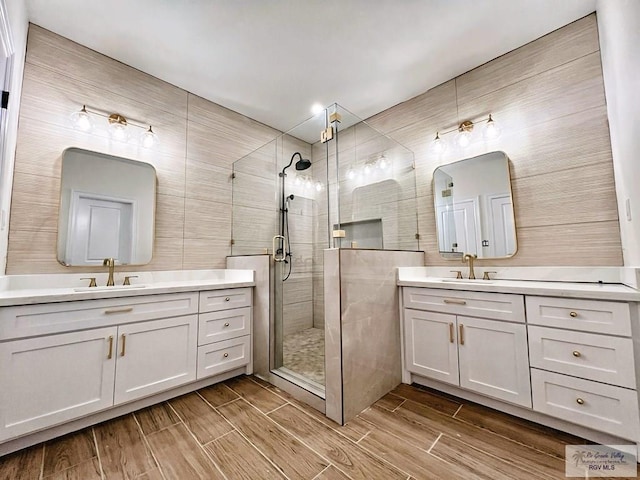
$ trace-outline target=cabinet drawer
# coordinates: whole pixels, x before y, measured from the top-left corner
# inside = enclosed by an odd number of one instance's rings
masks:
[[[226,371],[241,367],[251,362],[251,347],[250,336],[244,336],[229,340],[218,342],[203,346],[198,348],[197,375],[197,379],[222,373]]]
[[[448,290],[408,287],[403,287],[403,294],[404,307],[420,310],[425,310],[487,318],[492,319],[520,322],[525,322],[523,295]]]
[[[548,297],[540,297],[526,296],[527,322],[531,324],[571,329],[582,331],[614,335],[631,336],[631,330],[629,304],[625,303],[605,301]]]
[[[609,433],[619,437],[637,440],[640,423],[638,416],[638,401],[636,391],[554,373],[531,369],[531,375],[534,410],[597,430]]]
[[[199,315],[198,345],[203,345],[219,341],[250,334],[251,324],[251,307],[244,307],[235,309],[204,313]]]
[[[635,371],[632,340],[627,338],[614,337],[596,334],[575,332],[534,326],[528,326],[529,339],[530,361],[532,366],[557,372],[629,388],[636,388]]]
[[[153,319],[187,315],[197,313],[198,305],[198,292],[193,292],[106,299],[77,301],[0,308],[0,340],[26,337],[128,323]]]
[[[217,311],[241,307],[247,307],[252,305],[252,288],[238,288],[236,289],[231,289],[213,290],[200,292],[199,303],[199,310],[201,313],[206,312]]]

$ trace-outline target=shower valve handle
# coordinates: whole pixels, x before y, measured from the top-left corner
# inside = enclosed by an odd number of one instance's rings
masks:
[[[286,256],[285,252],[286,250],[285,246],[286,240],[283,235],[275,235],[272,240],[273,254],[273,258],[275,262],[282,262],[286,260]],[[282,248],[277,248],[278,239],[281,239],[282,243]]]

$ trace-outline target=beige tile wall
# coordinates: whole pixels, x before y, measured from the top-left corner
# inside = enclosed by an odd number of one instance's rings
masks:
[[[591,15],[366,120],[370,124],[415,152],[420,242],[428,265],[451,264],[438,256],[431,188],[432,172],[437,166],[492,150],[504,150],[510,159],[519,249],[513,258],[490,263],[506,265],[622,265],[622,258],[608,126],[595,15]],[[61,152],[70,145],[146,161],[157,167],[158,179],[156,242],[153,261],[142,269],[223,268],[225,256],[229,254],[232,223],[231,163],[272,140],[280,133],[248,118],[214,104],[36,26],[30,28],[19,128],[9,243],[7,274],[77,271],[61,266],[55,260],[55,249]],[[153,124],[162,140],[159,149],[145,149],[109,140],[104,130],[89,134],[73,131],[67,118],[84,103],[98,110],[117,111],[138,122]],[[449,130],[465,119],[478,120],[491,112],[500,123],[503,135],[493,143],[477,139],[464,151],[452,148],[439,157],[428,148],[436,130]],[[264,195],[246,216],[265,221],[269,195],[261,162],[257,158],[255,179]],[[283,144],[275,146],[278,159],[287,162],[291,151],[302,148],[309,154],[311,146]],[[297,248],[304,258],[314,256],[308,244]],[[342,149],[346,159],[351,145],[343,136]],[[327,220],[321,204],[315,216]],[[298,273],[306,273],[306,262]],[[270,219],[266,229],[274,228]],[[271,247],[257,243],[252,247]]]
[[[279,132],[36,26],[30,25],[17,145],[9,240],[7,274],[70,272],[84,269],[63,267],[56,260],[56,247],[61,157],[63,149],[72,146],[149,162],[156,168],[158,180],[156,219],[156,237],[153,261],[140,270],[224,268],[226,255],[230,253],[232,203],[230,174],[233,162],[275,138]],[[69,116],[84,104],[96,110],[120,113],[138,123],[152,124],[160,139],[159,147],[151,149],[109,140],[104,129],[97,128],[89,134],[71,129]]]
[[[505,150],[510,160],[519,252],[511,259],[486,262],[497,265],[623,265],[609,134],[606,112],[596,19],[592,14],[371,118],[367,122],[413,150],[416,160],[420,247],[425,250],[426,265],[451,265],[450,261],[443,260],[438,253],[431,183],[433,170],[440,165],[494,150]],[[485,117],[491,112],[502,128],[502,137],[490,143],[478,137],[463,151],[451,147],[441,156],[435,155],[429,146],[436,132],[450,130],[464,120],[476,120]],[[451,142],[455,133],[442,137]]]

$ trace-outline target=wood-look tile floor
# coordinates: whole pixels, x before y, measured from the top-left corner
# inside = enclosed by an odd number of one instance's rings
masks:
[[[584,440],[476,405],[411,386],[401,385],[345,426],[340,426],[271,385],[253,377],[239,377],[169,401],[0,458],[0,480],[34,479],[138,479],[142,480],[243,479],[391,480],[396,479],[564,479],[564,444],[585,444]]]

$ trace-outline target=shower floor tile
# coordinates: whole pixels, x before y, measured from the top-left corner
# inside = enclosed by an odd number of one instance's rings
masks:
[[[324,334],[324,329],[312,328],[291,334],[285,336],[283,342],[283,366],[290,370],[299,374],[321,385],[325,385],[325,360],[324,353],[325,349]]]

